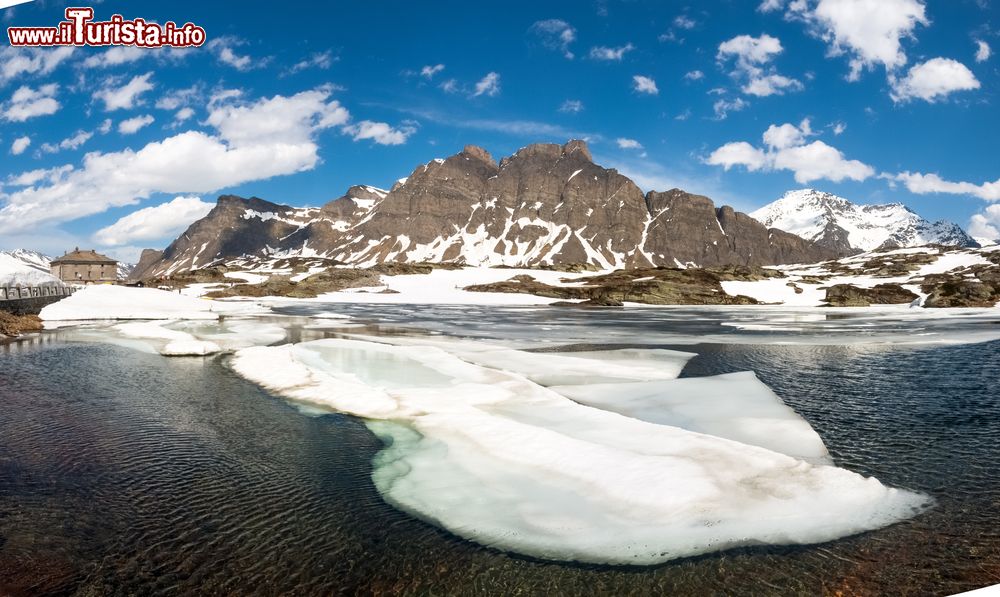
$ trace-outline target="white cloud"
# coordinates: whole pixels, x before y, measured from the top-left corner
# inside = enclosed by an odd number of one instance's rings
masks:
[[[735,166],[744,166],[750,171],[756,171],[764,168],[769,160],[763,150],[757,148],[747,142],[729,142],[720,147],[707,157],[705,161],[709,165],[723,166],[726,171]]]
[[[164,110],[175,110],[190,103],[196,97],[201,94],[198,86],[193,86],[188,88],[174,90],[158,98],[155,104],[156,108]]]
[[[906,171],[895,175],[883,175],[882,177],[892,181],[902,182],[909,191],[916,194],[953,194],[974,196],[987,201],[1000,201],[1000,180],[978,184],[967,182],[956,182],[945,180],[935,173],[927,174]]]
[[[52,144],[46,143],[41,146],[41,151],[48,153],[56,153],[62,150],[75,150],[87,142],[93,137],[93,133],[79,129],[73,136],[65,138],[57,144]]]
[[[980,40],[974,40],[977,46],[977,50],[975,56],[976,62],[984,62],[988,60],[992,54],[992,50],[988,43],[984,41]]]
[[[698,24],[694,20],[685,15],[679,15],[674,19],[673,24],[677,27],[681,29],[689,30],[694,28]]]
[[[659,93],[656,83],[652,78],[640,75],[633,75],[633,89],[638,92],[656,95]]]
[[[786,91],[795,91],[800,90],[804,87],[800,81],[777,74],[771,74],[753,78],[742,87],[742,90],[745,94],[760,97],[764,97],[772,95],[781,95]]]
[[[685,74],[684,77],[685,80],[696,81],[700,80],[704,78],[704,73],[699,70],[693,70],[695,71],[690,71]]]
[[[393,128],[387,123],[364,120],[356,124],[345,126],[343,130],[347,134],[351,135],[354,141],[370,139],[379,144],[384,145],[400,145],[405,143],[409,136],[416,132],[416,128],[412,126],[405,126],[398,128]]]
[[[452,78],[442,82],[439,87],[446,93],[450,93],[449,94],[458,92],[459,88],[458,83],[456,79]]]
[[[634,44],[628,43],[626,45],[615,48],[600,46],[591,48],[589,57],[596,60],[613,61],[621,61],[626,53],[635,49]]]
[[[118,126],[119,133],[123,135],[130,135],[135,133],[146,126],[150,124],[155,120],[152,116],[147,114],[121,121]]]
[[[721,64],[731,59],[734,60],[735,66],[731,74],[735,79],[745,81],[740,90],[745,94],[760,97],[783,94],[787,91],[798,91],[804,87],[800,81],[778,74],[770,62],[784,51],[779,39],[766,34],[757,37],[742,35],[730,39],[720,44],[717,53],[717,59]]]
[[[846,131],[847,127],[846,123],[840,122],[836,122],[831,125],[833,134],[836,136],[842,135],[841,134]]]
[[[549,49],[559,51],[568,59],[574,58],[574,54],[570,51],[569,46],[576,38],[576,32],[574,28],[565,21],[558,19],[549,19],[535,22],[530,29],[540,40],[543,46]]]
[[[784,0],[763,0],[759,6],[758,5],[758,10],[762,12],[770,12],[782,9],[784,6]]]
[[[713,108],[717,120],[723,120],[727,117],[729,113],[742,111],[744,109],[748,106],[747,102],[741,98],[735,98],[734,100],[720,99],[713,103]]]
[[[155,50],[141,48],[133,46],[116,46],[90,56],[83,61],[83,66],[89,68],[105,68],[134,62],[143,58],[148,55],[147,53]]]
[[[326,50],[328,51],[315,53],[303,60],[293,65],[289,70],[290,75],[311,68],[317,68],[323,70],[329,69],[338,58],[334,58],[331,50]]]
[[[726,171],[735,166],[743,166],[750,171],[792,171],[796,181],[801,184],[821,179],[839,182],[845,179],[862,181],[874,175],[873,168],[859,161],[846,159],[840,151],[821,141],[806,142],[807,138],[813,135],[807,119],[798,126],[787,124],[770,126],[763,136],[766,149],[757,148],[746,142],[734,142],[725,144],[717,149],[705,159],[706,164],[723,166]]]
[[[20,155],[31,145],[31,141],[30,137],[26,136],[22,136],[14,140],[11,146],[10,153],[13,155]]]
[[[636,140],[628,138],[617,138],[616,142],[619,148],[626,149],[643,149],[642,144]]]
[[[913,99],[921,99],[932,103],[945,98],[953,92],[980,89],[980,83],[969,69],[962,63],[947,58],[935,58],[913,66],[902,79],[892,81],[892,90],[890,94],[894,101],[903,102]]]
[[[243,55],[237,54],[234,48],[244,44],[243,41],[232,36],[222,36],[211,40],[205,47],[215,53],[219,61],[232,67],[240,71],[246,71],[265,65],[267,60],[260,60],[255,64],[253,58],[247,55]]]
[[[912,37],[917,25],[928,25],[923,0],[817,0],[795,0],[789,6],[788,17],[805,21],[813,33],[828,43],[831,55],[841,55],[847,53],[851,54],[849,80],[857,80],[863,70],[882,65],[890,72],[906,64],[907,58],[901,44],[903,38]]]
[[[50,73],[60,64],[70,57],[75,51],[75,47],[39,48],[27,48],[4,46],[0,46],[0,86],[21,75],[28,74],[46,75]]]
[[[141,103],[141,95],[154,88],[154,84],[149,82],[152,72],[143,75],[135,76],[127,83],[120,87],[109,86],[94,93],[93,98],[103,101],[106,111],[112,111],[120,109],[130,109]]]
[[[34,89],[28,86],[22,86],[15,91],[10,100],[0,107],[3,119],[13,122],[23,122],[32,118],[53,114],[60,109],[60,104],[54,97],[58,90],[58,85],[53,83]]]
[[[974,237],[983,238],[995,241],[1000,241],[1000,205],[990,205],[980,214],[976,214],[971,217],[968,229],[970,234]]]
[[[435,65],[426,65],[421,69],[420,74],[424,77],[428,79],[433,79],[434,76],[445,69],[445,64],[437,64]]]
[[[578,113],[584,110],[584,106],[581,100],[572,100],[566,99],[562,104],[559,109],[560,112],[569,113]]]
[[[500,75],[495,72],[490,72],[475,84],[475,89],[471,97],[477,97],[482,95],[486,95],[492,97],[498,95],[500,91]]]
[[[720,61],[730,58],[735,58],[739,67],[743,69],[748,70],[769,62],[777,55],[784,51],[779,39],[766,34],[755,38],[749,35],[741,35],[728,40],[720,44],[718,48],[717,57]]]
[[[331,89],[321,88],[287,97],[277,96],[243,104],[223,99],[211,108],[206,122],[217,132],[187,131],[147,145],[136,151],[131,149],[108,153],[92,152],[85,155],[79,167],[67,166],[47,171],[43,177],[16,190],[5,187],[0,197],[0,233],[30,229],[42,223],[59,223],[98,213],[115,206],[131,205],[155,193],[208,193],[239,184],[312,169],[320,161],[315,138],[319,131],[344,125],[350,114],[335,100],[330,99]]]
[[[184,107],[176,112],[174,116],[176,121],[181,122],[185,121],[191,118],[194,114],[194,110],[189,107]]]
[[[137,210],[119,219],[114,223],[97,231],[92,239],[101,245],[110,246],[119,246],[138,241],[149,241],[175,237],[185,230],[191,223],[205,216],[214,207],[212,203],[206,202],[195,196],[178,196],[172,200],[158,205]]]
[[[765,132],[762,137],[765,144],[770,147],[776,149],[782,149],[805,144],[807,138],[813,135],[809,119],[804,119],[799,126],[786,123],[779,126],[772,124]]]
[[[105,119],[97,129],[101,134],[106,134],[110,132],[112,127],[112,123],[111,119]]]

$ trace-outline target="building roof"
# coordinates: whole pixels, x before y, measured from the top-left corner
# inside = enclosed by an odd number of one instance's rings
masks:
[[[64,255],[52,261],[51,264],[70,263],[90,263],[113,264],[117,264],[117,261],[106,256],[100,254],[93,250],[82,250],[75,248],[73,252],[68,252]]]

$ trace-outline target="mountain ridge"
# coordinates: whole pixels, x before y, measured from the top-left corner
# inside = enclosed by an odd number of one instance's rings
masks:
[[[595,164],[585,141],[572,140],[564,144],[531,144],[498,161],[485,149],[470,145],[455,155],[421,164],[388,191],[367,185],[351,186],[344,195],[320,207],[296,208],[253,197],[246,199],[224,194],[206,217],[195,222],[159,255],[147,251],[132,277],[156,277],[218,264],[235,257],[276,255],[320,257],[351,265],[364,266],[385,262],[435,262],[485,266],[551,266],[581,264],[596,270],[649,266],[759,265],[824,260],[838,254],[780,230],[770,229],[727,206],[716,207],[712,199],[678,190],[644,193],[632,180],[618,172]]]
[[[832,250],[857,253],[881,249],[906,248],[931,244],[965,247],[977,247],[981,245],[957,225],[946,221],[929,222],[901,203],[859,205],[839,196],[813,189],[800,189],[787,192],[779,199],[749,214],[767,226],[773,226],[800,236]]]

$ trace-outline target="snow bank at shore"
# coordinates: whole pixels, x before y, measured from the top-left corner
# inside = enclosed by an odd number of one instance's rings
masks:
[[[224,315],[249,315],[267,313],[267,309],[248,302],[224,302],[201,299],[155,289],[104,285],[87,287],[66,298],[44,308],[39,316],[45,321],[114,320],[217,319]]]

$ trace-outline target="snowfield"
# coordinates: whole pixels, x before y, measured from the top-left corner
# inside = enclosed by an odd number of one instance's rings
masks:
[[[226,302],[206,300],[155,289],[104,285],[85,287],[69,297],[44,308],[39,316],[45,321],[52,321],[160,319],[217,319],[223,315],[245,315],[267,313],[267,309],[248,302]]]

